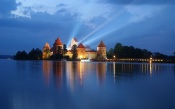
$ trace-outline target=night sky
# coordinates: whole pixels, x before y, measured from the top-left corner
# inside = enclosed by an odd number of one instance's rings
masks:
[[[124,45],[136,47],[149,50],[153,52],[159,52],[163,53],[167,55],[173,55],[173,52],[175,52],[175,0],[0,0],[0,44],[1,48],[0,51],[0,55],[13,55],[20,50],[24,50],[28,52],[33,48],[37,48],[42,49],[45,43],[48,42],[52,47],[56,38],[60,36],[60,38],[64,44],[68,45],[71,38],[75,37],[84,44],[91,46],[94,50],[101,40],[103,40],[107,47],[107,49],[114,47],[116,43],[120,42]]]

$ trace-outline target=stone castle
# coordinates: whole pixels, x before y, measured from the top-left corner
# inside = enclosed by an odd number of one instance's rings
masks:
[[[106,47],[103,41],[101,41],[97,47],[97,50],[92,50],[89,46],[85,47],[82,43],[78,43],[78,40],[75,38],[74,37],[71,41],[71,43],[69,47],[68,45],[67,52],[65,55],[65,56],[69,56],[69,58],[72,58],[72,54],[73,55],[71,51],[72,46],[75,45],[77,46],[77,51],[78,57],[76,58],[81,59],[96,59],[100,58],[101,59],[106,60]],[[44,59],[48,59],[49,57],[58,53],[58,48],[64,49],[63,48],[63,44],[60,39],[61,38],[57,38],[54,43],[52,49],[48,43],[47,42],[43,48],[43,52],[42,57]]]

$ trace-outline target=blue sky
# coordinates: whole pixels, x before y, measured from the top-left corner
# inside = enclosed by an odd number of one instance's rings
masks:
[[[168,55],[172,55],[175,50],[175,1],[171,0],[148,0],[144,1],[138,0],[0,0],[0,44],[1,48],[0,51],[0,55],[5,54],[14,55],[17,51],[22,50],[29,51],[33,48],[42,48],[47,41],[52,47],[56,38],[59,36],[64,44],[68,44],[71,38],[75,37],[85,45],[89,45],[95,50],[100,40],[104,41],[108,49],[112,47],[119,42],[124,45],[147,49],[153,52],[160,52]]]

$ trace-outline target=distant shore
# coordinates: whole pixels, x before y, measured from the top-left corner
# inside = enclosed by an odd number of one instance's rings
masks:
[[[0,55],[0,59],[13,59],[13,56],[9,55]]]

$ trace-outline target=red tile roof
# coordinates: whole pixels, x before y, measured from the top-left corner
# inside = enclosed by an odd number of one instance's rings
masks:
[[[57,40],[55,40],[55,45],[63,45],[60,39],[61,38],[57,38]]]
[[[85,48],[83,44],[81,42],[77,48]]]
[[[98,46],[99,47],[106,47],[103,41],[102,40]]]

